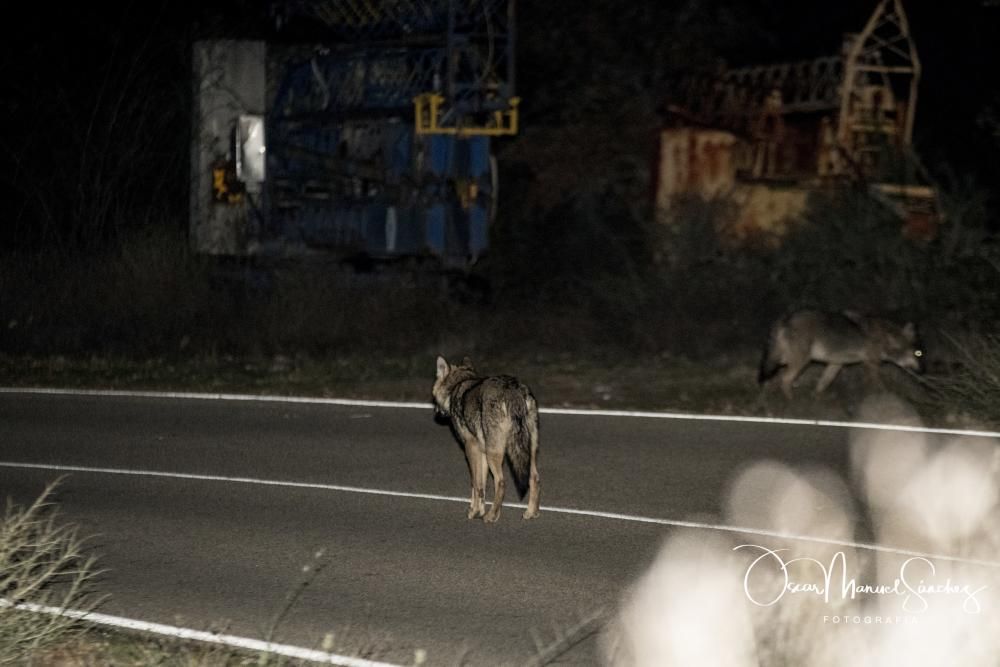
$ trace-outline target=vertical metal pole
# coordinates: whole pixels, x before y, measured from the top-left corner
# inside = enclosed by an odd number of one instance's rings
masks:
[[[506,92],[508,97],[513,97],[516,93],[515,63],[516,63],[515,53],[516,47],[516,0],[508,0],[507,23],[508,42],[507,61],[507,79],[508,83]]]
[[[448,9],[448,20],[446,49],[447,67],[446,96],[449,106],[454,107],[455,98],[456,54],[455,27],[456,18],[455,13],[455,3],[460,0],[449,0]]]
[[[911,76],[909,96],[904,129],[904,142],[908,147],[912,141],[912,135],[915,119],[915,115],[919,81],[921,70],[920,61],[911,35],[907,18],[900,0],[894,0],[894,7],[899,20],[899,27],[907,42],[911,63]]]
[[[840,148],[850,153],[854,152],[850,136],[849,117],[854,85],[856,60],[859,51],[858,46],[861,36],[859,35],[856,42],[852,45],[845,57],[841,90],[841,101],[837,132],[837,142]]]
[[[838,126],[838,141],[843,149],[853,156],[853,138],[850,134],[849,123],[849,115],[855,84],[857,62],[864,44],[871,36],[881,18],[885,13],[889,0],[882,0],[869,19],[863,31],[855,37],[845,58],[840,116]]]
[[[918,83],[919,81],[919,68],[913,72],[911,78],[909,99],[907,107],[904,131],[904,144],[909,147],[912,142],[912,136],[915,119],[915,115]]]

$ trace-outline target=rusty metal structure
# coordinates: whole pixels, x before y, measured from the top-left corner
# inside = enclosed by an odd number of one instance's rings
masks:
[[[934,194],[910,152],[921,67],[901,0],[880,0],[861,32],[846,36],[840,54],[804,61],[720,70],[680,76],[668,92],[668,126],[662,133],[656,203],[664,209],[675,194],[695,193],[707,196],[733,194],[744,208],[743,228],[774,229],[803,209],[808,192],[816,187],[847,182],[861,184],[898,211],[915,234],[928,234],[933,223]]]

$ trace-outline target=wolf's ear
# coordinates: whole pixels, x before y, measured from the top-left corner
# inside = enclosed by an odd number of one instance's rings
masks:
[[[904,326],[902,330],[903,335],[910,341],[914,341],[916,338],[916,330],[915,326],[913,322],[907,322]]]
[[[462,366],[467,368],[469,369],[473,369],[473,363],[470,357],[466,356],[465,355],[462,362]]]
[[[448,362],[441,356],[439,355],[436,361],[436,377],[439,379],[444,377],[448,374],[450,370]]]

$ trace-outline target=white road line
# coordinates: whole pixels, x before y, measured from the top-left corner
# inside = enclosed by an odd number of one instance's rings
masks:
[[[962,563],[1000,569],[1000,561],[965,558],[896,548],[887,546],[736,526],[651,517],[611,512],[547,506],[543,506],[542,511],[546,513],[574,515],[637,523],[713,531],[816,543],[911,557],[917,557]],[[469,503],[468,498],[430,494],[328,484],[174,472],[123,469],[36,463],[0,461],[0,467],[54,471],[151,477],[213,482],[234,483],[290,488],[308,489],[459,503]],[[525,503],[504,503],[508,507],[526,508]]]
[[[391,663],[379,662],[295,646],[275,643],[257,639],[209,632],[93,612],[74,610],[28,603],[14,605],[15,609],[35,613],[61,616],[90,623],[170,637],[178,640],[195,641],[228,646],[234,648],[345,667],[402,667]],[[0,607],[11,607],[10,602],[0,597]]]
[[[761,424],[823,427],[919,433],[975,437],[1000,438],[1000,431],[940,428],[872,422],[855,422],[785,418],[647,411],[561,408],[540,408],[541,414],[581,416],[590,416]],[[106,390],[59,388],[34,388],[0,387],[0,394],[57,395],[62,396],[111,397],[257,402],[387,408],[422,409],[431,409],[430,402],[416,402],[242,394],[154,391]]]
[[[259,395],[232,393],[212,393],[130,390],[112,390],[57,388],[36,388],[0,387],[0,394],[22,394],[103,397],[174,399],[216,401],[267,402],[277,403],[331,405],[346,406],[369,407],[431,409],[430,402],[409,402],[314,397],[281,396],[277,395]]]

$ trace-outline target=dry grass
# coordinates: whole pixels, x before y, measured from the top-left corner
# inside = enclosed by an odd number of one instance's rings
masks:
[[[953,406],[957,418],[971,419],[992,424],[1000,423],[1000,335],[990,334],[969,334],[961,336],[947,336],[946,341],[951,349],[949,355],[953,362],[950,373],[933,378],[929,385],[935,396],[943,404]]]
[[[76,620],[56,614],[24,612],[22,608],[31,606],[89,611],[101,601],[92,591],[95,578],[99,576],[94,558],[86,553],[85,542],[75,526],[62,524],[51,500],[54,484],[48,487],[31,505],[24,507],[8,504],[0,529],[0,656],[0,664],[20,664],[31,654],[60,641],[68,635],[79,631],[81,626]]]

